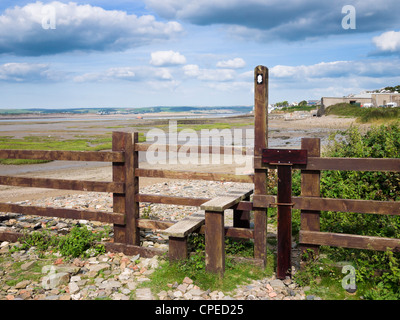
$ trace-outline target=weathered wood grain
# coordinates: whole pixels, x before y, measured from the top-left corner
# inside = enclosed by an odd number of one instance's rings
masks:
[[[98,211],[80,210],[50,207],[46,207],[26,206],[8,203],[0,203],[0,212],[8,212],[19,213],[25,215],[33,215],[51,217],[55,217],[72,219],[98,221],[106,223],[114,223],[122,225],[126,224],[125,223],[125,215],[121,213],[113,213]]]
[[[18,177],[6,176],[0,176],[0,185],[6,185],[24,187],[47,188],[53,189],[74,190],[88,191],[103,192],[109,192],[124,193],[125,189],[124,183],[96,181],[70,180],[59,179],[39,178]]]
[[[124,155],[122,152],[100,151],[75,151],[33,150],[10,150],[4,149],[0,151],[0,158],[11,159],[24,159],[47,160],[52,160],[75,161],[87,161],[110,162],[124,162]]]
[[[181,220],[173,225],[167,229],[162,232],[165,234],[174,237],[184,237],[191,233],[193,231],[201,227],[205,222],[205,216],[203,212],[199,212],[191,215]]]

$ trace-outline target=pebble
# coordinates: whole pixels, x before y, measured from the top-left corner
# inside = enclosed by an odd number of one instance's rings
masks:
[[[231,292],[211,291],[207,288],[199,288],[191,278],[185,277],[181,283],[168,284],[168,291],[153,292],[145,284],[151,281],[151,273],[162,265],[161,257],[145,258],[139,255],[127,256],[122,253],[109,253],[84,259],[80,258],[70,259],[60,256],[52,261],[47,257],[39,259],[36,250],[19,251],[10,254],[8,250],[19,243],[0,242],[0,282],[0,300],[87,300],[102,299],[125,300],[133,299],[142,300],[160,299],[165,300],[318,300],[318,297],[304,294],[307,288],[300,288],[288,278],[282,281],[273,277],[260,280],[253,280],[250,284],[239,286]],[[85,225],[93,231],[103,230],[105,224],[93,221],[19,215],[5,212],[0,214],[0,231],[26,232],[39,230],[45,228],[53,233],[67,234],[74,225]],[[171,196],[212,198],[225,193],[237,184],[230,182],[204,181],[191,181],[183,180],[156,184],[141,189],[140,193],[169,195]],[[113,203],[112,194],[88,192],[84,194],[78,194],[23,201],[17,203],[23,205],[46,206],[87,210],[96,210],[112,212]],[[140,215],[159,220],[179,220],[198,211],[198,207],[156,204],[149,205],[140,203]],[[21,272],[29,272],[40,263],[43,275],[40,280],[23,280],[13,285],[10,276],[15,262],[21,263]],[[168,237],[155,231],[141,230],[141,245],[168,249]],[[225,216],[225,225],[233,225],[231,210],[227,210]]]

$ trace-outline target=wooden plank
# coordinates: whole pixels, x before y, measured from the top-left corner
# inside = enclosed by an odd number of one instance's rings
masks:
[[[178,222],[171,221],[152,220],[146,219],[138,219],[138,224],[139,228],[157,230],[165,230]],[[252,239],[254,238],[254,233],[253,229],[234,227],[224,227],[225,237],[237,238]],[[202,225],[197,232],[200,234],[205,234],[205,227],[206,226]]]
[[[143,219],[139,219],[137,220],[138,224],[138,227],[143,229],[162,230],[166,229],[170,227],[176,223],[177,222],[168,221],[162,220],[164,221],[158,220]]]
[[[309,197],[302,197],[298,198],[294,198],[293,201],[295,204],[295,208],[301,208],[307,210],[333,211],[342,212],[349,212],[360,213],[373,214],[396,215],[400,215],[400,202],[388,201],[359,200],[345,199],[316,198]]]
[[[26,234],[17,232],[6,230],[8,231],[1,231],[0,234],[0,242],[4,241],[13,242],[17,242],[19,238],[23,237]]]
[[[98,221],[106,223],[116,223],[122,225],[125,223],[125,215],[120,213],[114,213],[99,211],[80,210],[60,208],[48,207],[24,206],[15,204],[7,203],[0,203],[0,212],[8,212],[19,213],[25,215],[33,215],[51,217],[55,217],[72,219]]]
[[[252,187],[251,189],[247,188],[248,189],[234,189],[230,190],[226,196],[220,196],[212,199],[204,203],[200,206],[201,210],[216,211],[220,212],[232,207],[234,205],[251,195],[253,191]]]
[[[262,162],[267,164],[278,163],[301,164],[307,164],[307,150],[301,149],[263,149],[262,158]]]
[[[292,201],[294,205],[293,209],[300,209],[314,211],[327,211],[348,212],[372,214],[400,215],[400,202],[388,201],[361,200],[345,199],[320,198],[312,197],[292,197]],[[272,204],[277,203],[276,196],[269,195],[253,196],[254,205],[267,208],[275,206]]]
[[[400,172],[400,159],[386,158],[340,158],[326,157],[322,158],[318,157],[308,157],[308,161],[306,165],[293,165],[292,169],[311,170],[318,171],[327,170],[350,171],[373,171],[396,172]],[[262,164],[262,156],[254,156],[254,168],[258,170],[276,169],[276,165]]]
[[[340,247],[359,249],[375,250],[380,251],[385,251],[389,248],[395,252],[400,252],[400,239],[387,238],[381,237],[366,236],[346,234],[309,231],[302,230],[299,234],[299,240],[301,244],[305,244],[322,245]]]
[[[135,176],[135,172],[138,167],[139,162],[138,159],[138,152],[134,150],[134,146],[138,141],[138,132],[123,134],[124,141],[125,160],[124,165],[125,175],[125,210],[126,218],[125,243],[132,245],[140,245],[140,231],[137,224],[137,219],[139,219],[139,202],[137,202],[136,196],[139,192],[139,182],[138,177]]]
[[[259,156],[259,160],[261,163],[262,150],[268,148],[268,84],[269,80],[268,69],[263,66],[257,66],[254,70],[254,114],[255,118],[254,133],[254,162]],[[254,258],[264,260],[264,267],[266,263],[267,215],[267,209],[254,206]],[[260,165],[261,169],[258,169],[255,161],[254,165],[254,196],[265,194],[267,179],[267,170]]]
[[[200,212],[191,215],[181,220],[173,225],[167,229],[162,232],[165,234],[174,237],[185,237],[193,231],[201,227],[205,222],[205,217],[204,213]]]
[[[184,260],[188,258],[188,248],[187,237],[174,237],[170,236],[169,239],[169,252],[168,250],[170,262],[171,261]]]
[[[208,198],[196,198],[184,197],[166,196],[162,195],[146,194],[138,194],[137,197],[138,202],[161,203],[163,204],[174,205],[199,206],[208,201],[212,199]]]
[[[292,201],[292,174],[291,166],[278,166],[278,195],[277,199],[279,204],[288,204],[286,205],[278,205],[277,224],[277,268],[276,275],[278,279],[284,279],[288,276],[291,277],[291,257],[292,235],[292,227],[291,214],[292,208],[290,205]]]
[[[138,177],[161,178],[174,179],[197,180],[220,181],[238,182],[245,183],[253,183],[253,175],[237,175],[222,173],[208,173],[202,172],[180,171],[161,170],[151,169],[144,169],[140,168],[135,171],[135,175]]]
[[[218,274],[221,276],[223,276],[225,269],[225,253],[224,230],[224,214],[220,212],[206,211],[205,214],[205,257],[206,271]]]
[[[4,149],[0,151],[0,158],[9,159],[25,159],[48,160],[78,161],[87,161],[110,162],[124,162],[124,155],[122,152],[100,151],[70,151],[36,150],[10,150]]]
[[[61,179],[35,178],[22,177],[0,176],[0,185],[6,185],[24,187],[47,188],[55,189],[74,190],[88,191],[105,192],[112,192],[123,193],[125,188],[124,183],[96,181],[67,180]]]
[[[313,197],[320,198],[320,171],[307,171],[301,170],[301,197]],[[320,231],[320,211],[311,210],[303,209],[301,212],[301,230],[310,231]],[[320,139],[308,138],[303,138],[301,141],[301,148],[307,150],[308,155],[314,157],[320,157]],[[303,253],[309,249],[313,250],[314,254],[317,256],[319,253],[319,246],[307,245],[309,246],[300,246]]]

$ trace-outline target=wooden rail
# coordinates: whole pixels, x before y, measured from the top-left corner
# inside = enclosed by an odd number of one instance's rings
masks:
[[[0,212],[12,212],[27,215],[89,220],[112,224],[114,229],[114,242],[106,244],[107,250],[118,251],[123,251],[128,254],[139,253],[143,256],[149,256],[162,253],[159,249],[140,247],[139,229],[165,230],[173,226],[177,222],[139,219],[139,202],[160,203],[170,205],[200,206],[211,199],[207,198],[199,198],[168,196],[151,194],[140,194],[139,189],[139,181],[140,177],[239,182],[244,183],[253,183],[253,175],[239,175],[219,173],[196,172],[144,169],[138,167],[138,152],[148,150],[151,144],[138,144],[138,133],[113,132],[112,141],[112,151],[100,152],[72,151],[20,150],[0,150],[0,158],[15,159],[19,158],[26,159],[76,161],[91,161],[112,162],[112,181],[91,181],[5,176],[0,176],[0,184],[12,186],[100,192],[113,193],[113,212],[82,210],[49,207],[27,206],[9,203],[0,203]],[[247,200],[232,204],[235,214],[234,227],[224,227],[221,236],[252,239],[254,235],[253,230],[248,228],[242,228],[239,219],[241,213],[252,209],[252,203]],[[218,151],[225,154],[245,154],[249,151],[240,147],[224,147],[198,146],[196,150],[200,153],[214,153]],[[8,232],[0,232],[0,240],[14,241],[23,235],[19,233],[7,231]],[[165,147],[167,151],[177,150],[181,145]],[[198,228],[197,232],[205,234],[204,226]]]

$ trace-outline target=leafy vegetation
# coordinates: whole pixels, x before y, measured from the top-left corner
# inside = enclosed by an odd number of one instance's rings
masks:
[[[393,120],[397,121],[400,117],[400,108],[383,107],[371,108],[362,108],[356,105],[345,103],[340,103],[328,107],[325,111],[325,115],[334,115],[346,117],[352,117],[357,118],[358,122],[365,123],[382,120]]]
[[[34,246],[38,250],[42,252],[51,249],[55,251],[59,251],[61,255],[73,257],[87,257],[105,252],[104,245],[97,244],[101,239],[108,236],[109,231],[106,227],[103,232],[96,233],[91,231],[85,226],[77,226],[79,225],[73,227],[68,234],[64,235],[51,234],[49,230],[45,229],[26,234],[19,240],[21,246],[13,248],[11,251],[26,250]]]
[[[344,276],[337,267],[331,267],[342,261],[346,261],[354,266],[356,270],[357,286],[357,293],[353,298],[363,296],[364,299],[400,299],[400,254],[389,250],[385,252],[327,247],[321,247],[321,259],[317,261],[311,256],[304,270],[297,274],[296,279],[302,285],[308,284],[313,286],[314,294],[322,294],[319,290],[329,282],[332,287],[329,292],[337,292],[326,297],[339,299],[346,298],[340,283]],[[321,175],[321,197],[331,198],[358,199],[389,201],[400,201],[400,174],[389,172],[324,171]],[[373,127],[363,135],[357,127],[352,127],[347,130],[338,132],[330,137],[330,144],[324,155],[329,157],[388,158],[400,158],[400,128],[397,124]],[[356,234],[385,237],[400,238],[400,220],[398,216],[331,212],[321,212],[321,231]],[[296,172],[293,178],[293,193],[299,195],[300,173]],[[293,215],[293,221],[294,225],[299,223],[299,215]],[[320,285],[315,283],[315,278],[322,278]]]

